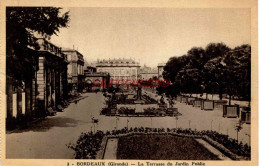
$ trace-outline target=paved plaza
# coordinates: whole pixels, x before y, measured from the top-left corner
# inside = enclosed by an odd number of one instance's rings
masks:
[[[114,116],[108,116],[100,115],[100,110],[104,105],[105,101],[102,93],[86,93],[81,95],[87,97],[76,103],[72,103],[62,112],[58,112],[56,116],[48,117],[44,120],[39,121],[27,129],[23,130],[16,130],[11,132],[7,132],[6,137],[6,150],[7,158],[32,158],[49,159],[53,158],[58,159],[70,159],[74,158],[74,151],[65,146],[70,143],[75,144],[78,138],[82,132],[102,130],[103,131],[119,129],[126,127],[142,127],[165,128],[176,128],[174,127],[189,128],[199,130],[214,130],[221,133],[227,134],[232,138],[237,138],[235,127],[239,120],[238,118],[222,118],[222,109],[216,109],[212,111],[204,111],[199,108],[192,107],[191,105],[187,105],[183,103],[176,102],[175,106],[183,116],[179,116],[176,124],[176,117],[119,117],[118,119]],[[242,129],[239,133],[239,141],[245,143],[249,143],[249,136],[246,134],[250,134],[250,125],[246,124],[243,124]],[[95,126],[91,122],[91,116],[100,120]]]

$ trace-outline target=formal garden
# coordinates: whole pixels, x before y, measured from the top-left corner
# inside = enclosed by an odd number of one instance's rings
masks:
[[[123,93],[112,93],[108,94],[104,93],[106,105],[106,107],[101,110],[101,114],[103,115],[112,116],[118,115],[123,116],[178,116],[182,115],[178,112],[178,109],[173,107],[173,101],[171,100],[167,102],[171,103],[168,106],[163,98],[159,101],[158,101],[151,97],[146,94],[140,94],[140,96],[138,99],[138,93],[137,95],[133,93],[125,93],[121,92]]]
[[[95,133],[92,132],[82,133],[78,139],[76,145],[70,144],[67,146],[75,151],[75,159],[96,159],[98,153],[104,154],[104,141],[106,142],[110,138],[119,138],[117,158],[124,159],[166,159],[187,160],[185,159],[194,160],[219,160],[216,156],[208,152],[204,147],[193,140],[196,138],[201,138],[217,149],[232,160],[250,160],[251,156],[251,147],[236,140],[228,137],[228,135],[221,134],[215,131],[199,131],[188,129],[174,128],[170,129],[158,128],[145,128],[142,127],[138,128],[129,128],[131,129],[124,128],[120,130],[114,130],[105,132],[99,131]],[[102,155],[98,157],[102,158]],[[103,141],[103,145],[101,145]]]

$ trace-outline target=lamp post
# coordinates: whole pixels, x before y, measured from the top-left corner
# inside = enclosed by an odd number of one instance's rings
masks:
[[[116,131],[117,129],[117,122],[119,119],[120,118],[116,117]]]
[[[236,124],[235,129],[237,132],[237,143],[238,141],[238,134],[242,128],[242,122],[240,121]]]
[[[227,129],[227,136],[228,134],[228,127]]]
[[[152,116],[151,118],[151,129],[152,127]]]
[[[213,120],[211,120],[211,132],[212,130],[212,126]]]
[[[251,135],[246,133],[245,136],[246,134],[249,138],[249,148],[250,146]]]
[[[177,126],[178,120],[178,115],[175,117],[176,121],[176,129],[178,125]]]
[[[128,131],[128,126],[129,120],[127,117],[127,129]]]
[[[189,129],[191,129],[190,124],[191,120],[189,120]]]
[[[97,125],[99,120],[94,118],[94,116],[90,119],[92,119],[92,123],[94,128],[94,134],[96,132],[95,125],[96,123]]]

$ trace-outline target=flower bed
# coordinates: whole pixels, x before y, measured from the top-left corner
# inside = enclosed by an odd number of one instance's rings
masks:
[[[168,135],[186,137],[198,138],[202,138],[216,148],[229,157],[234,160],[238,160],[242,158],[245,160],[250,160],[251,156],[251,148],[246,144],[238,143],[235,139],[230,138],[226,135],[218,133],[214,131],[197,131],[195,130],[175,128],[171,129],[167,128],[166,130],[163,128],[145,128],[142,127],[138,128],[129,128],[131,129],[124,128],[120,130],[107,131],[105,135],[103,132],[99,131],[95,134],[89,132],[87,133],[82,133],[78,140],[76,145],[74,146],[70,144],[68,147],[74,150],[76,159],[95,159],[98,151],[100,150],[102,140],[104,136],[107,136],[108,138],[129,136],[138,135],[145,135],[143,134],[149,135],[153,134]]]
[[[104,134],[102,131],[98,131],[98,132],[94,134],[91,132],[86,133],[82,133],[79,138],[76,145],[75,146],[71,144],[67,145],[67,146],[75,151],[75,159],[95,159],[98,151],[99,151],[102,140],[104,136]]]

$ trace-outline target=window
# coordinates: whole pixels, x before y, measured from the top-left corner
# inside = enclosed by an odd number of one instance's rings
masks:
[[[77,65],[73,65],[72,70],[72,75],[76,75],[77,73]]]
[[[132,75],[136,75],[136,69],[132,69]]]
[[[70,76],[72,73],[72,66],[70,65],[68,65],[68,75]]]
[[[69,54],[67,55],[68,61],[71,61],[71,55]]]

